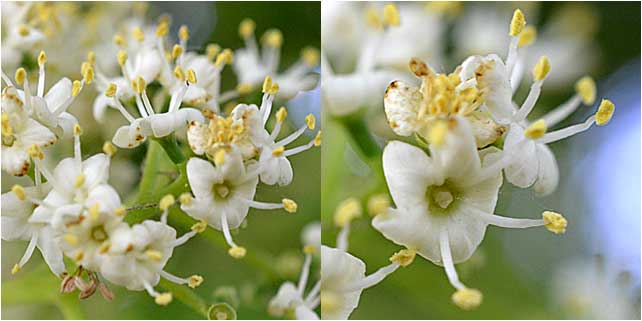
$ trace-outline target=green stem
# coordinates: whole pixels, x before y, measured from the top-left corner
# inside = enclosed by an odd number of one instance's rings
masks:
[[[161,138],[152,139],[157,142],[158,142],[165,151],[175,165],[185,161],[185,157],[182,152],[179,146],[174,134],[169,135]]]
[[[359,153],[367,159],[372,159],[380,157],[381,153],[381,148],[374,138],[371,134],[365,121],[364,112],[360,112],[355,114],[338,118],[339,122],[343,125],[354,143],[353,145],[357,147]]]

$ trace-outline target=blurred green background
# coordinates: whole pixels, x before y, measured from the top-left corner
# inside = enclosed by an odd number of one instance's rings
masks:
[[[566,235],[557,236],[542,229],[512,230],[489,226],[484,240],[474,256],[467,262],[457,265],[461,280],[466,284],[483,292],[485,301],[476,311],[464,311],[451,304],[450,297],[454,291],[443,269],[418,256],[410,266],[398,270],[379,284],[363,291],[359,304],[350,319],[538,319],[579,318],[583,317],[556,301],[552,279],[567,260],[586,258],[590,261],[599,253],[609,267],[602,275],[608,285],[617,290],[617,282],[607,281],[623,275],[628,277],[626,290],[618,291],[623,305],[635,312],[630,318],[640,318],[640,246],[640,4],[631,2],[586,2],[581,4],[595,14],[596,32],[588,41],[597,47],[597,58],[587,72],[595,78],[598,88],[597,98],[606,97],[614,101],[617,107],[611,124],[551,145],[560,166],[560,183],[556,192],[546,198],[536,198],[530,190],[521,190],[504,181],[495,213],[514,217],[533,218],[548,209],[558,210],[570,220]],[[387,193],[379,155],[371,158],[364,157],[347,129],[351,120],[335,118],[325,112],[324,124],[325,142],[322,152],[322,208],[323,244],[333,246],[339,229],[333,225],[332,219],[336,206],[347,197],[359,197],[365,209],[369,195]],[[536,27],[546,25],[552,15],[569,4],[561,2],[524,3],[465,2],[458,16],[448,23],[446,34],[446,63],[439,68],[441,72],[453,70],[464,57],[455,53],[454,25],[462,22],[467,13],[481,8],[506,13],[506,31],[514,8],[528,7],[539,12]],[[368,274],[389,263],[388,257],[401,248],[385,238],[370,225],[370,217],[366,214],[351,227],[349,252],[365,262]],[[530,119],[535,119],[564,101],[573,93],[574,80],[564,86],[552,86],[545,83],[538,104]],[[391,132],[380,108],[361,111],[369,129],[382,147],[388,139],[400,139]],[[595,107],[582,107],[562,123],[561,127],[581,122],[593,113]],[[516,97],[520,103],[527,94],[531,76],[526,75]],[[553,66],[553,72],[564,71],[565,66]],[[503,57],[507,49],[502,47],[497,53]],[[596,309],[611,302],[596,303]],[[565,284],[568,289],[581,284]],[[586,279],[583,287],[595,281]],[[593,291],[605,290],[596,286]]]
[[[117,286],[109,286],[116,296],[112,302],[107,302],[98,295],[79,302],[75,294],[65,295],[58,294],[59,282],[46,267],[38,251],[19,274],[11,275],[11,268],[21,257],[28,242],[2,242],[2,315],[4,319],[49,319],[72,318],[107,319],[200,319],[204,317],[181,302],[177,296],[195,293],[207,304],[234,300],[224,299],[214,293],[236,292],[238,319],[269,319],[267,312],[268,302],[285,280],[297,281],[303,259],[300,231],[307,223],[319,220],[320,198],[320,148],[316,148],[290,158],[295,174],[292,185],[283,188],[259,186],[256,199],[264,201],[275,201],[287,197],[296,200],[299,206],[297,214],[289,214],[282,211],[264,211],[250,210],[246,225],[234,237],[236,242],[248,249],[248,257],[239,261],[229,257],[222,233],[211,229],[175,250],[165,270],[180,276],[201,274],[206,281],[194,291],[184,286],[185,293],[174,293],[174,302],[166,307],[160,307],[144,292],[131,292]],[[278,28],[283,32],[284,40],[280,71],[285,69],[299,58],[300,50],[306,46],[320,48],[320,4],[316,2],[299,3],[285,2],[214,2],[210,3],[170,2],[150,3],[147,17],[152,24],[160,13],[168,13],[173,17],[172,32],[173,36],[181,24],[187,24],[191,31],[190,50],[204,51],[205,44],[215,42],[226,48],[236,49],[243,45],[238,33],[238,22],[247,17],[255,19],[257,38],[268,28]],[[91,102],[96,93],[95,89],[87,87],[81,95],[84,100],[75,103],[70,111],[80,119],[85,132],[82,138],[83,155],[90,155],[99,152],[103,142],[111,139],[115,128],[123,121],[117,113],[109,114],[109,121],[104,125],[95,123],[91,115]],[[133,150],[119,150],[112,163],[112,181],[125,201],[135,195],[132,185],[136,185],[148,144]],[[176,227],[180,236],[193,221],[177,210],[170,214],[170,224]],[[291,111],[289,119],[297,123],[285,127],[281,135],[285,135],[301,125],[305,113]],[[232,69],[228,66],[223,74],[223,90],[234,88],[237,83]],[[51,152],[57,160],[72,155],[71,145],[66,143]],[[3,174],[2,191],[7,192],[15,182],[26,184],[24,179],[16,179]],[[175,170],[168,159],[160,159],[160,168],[173,176]],[[105,4],[97,3],[71,4],[85,11]],[[243,98],[241,102],[260,103],[260,93]],[[318,260],[314,260],[310,285],[318,278]],[[319,104],[312,106],[296,106],[319,114]],[[313,136],[305,135],[291,146],[307,143]],[[159,173],[158,184],[164,184],[169,181],[165,174]],[[66,58],[47,55],[50,62]],[[111,8],[128,4],[110,3]],[[50,76],[47,84],[53,83],[54,79]],[[290,103],[276,102],[290,107]],[[77,78],[74,74],[65,76]]]

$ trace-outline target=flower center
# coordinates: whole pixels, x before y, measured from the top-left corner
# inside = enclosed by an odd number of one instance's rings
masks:
[[[16,139],[14,135],[5,135],[3,132],[2,137],[2,145],[9,147],[13,146],[14,143]]]
[[[321,297],[321,307],[322,313],[331,313],[335,311],[339,308],[339,298],[333,291],[327,290],[323,290],[322,289],[320,299]]]
[[[214,184],[212,188],[212,191],[215,197],[215,198],[222,199],[226,199],[231,193],[231,189],[228,183],[224,182],[219,184]]]
[[[102,225],[92,228],[91,233],[91,238],[95,241],[97,242],[101,242],[105,241],[108,237],[103,225]]]
[[[426,193],[426,200],[429,206],[431,213],[442,214],[447,214],[452,208],[455,202],[457,193],[455,189],[453,189],[451,185],[446,182],[439,186],[428,186]]]

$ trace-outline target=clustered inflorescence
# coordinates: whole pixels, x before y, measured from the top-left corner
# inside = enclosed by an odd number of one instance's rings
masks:
[[[549,131],[583,104],[592,107],[596,98],[595,82],[587,76],[577,80],[575,94],[569,100],[532,123],[526,118],[534,108],[545,80],[551,68],[548,58],[544,55],[532,69],[533,82],[528,96],[520,106],[512,97],[519,85],[523,70],[515,66],[523,63],[520,51],[535,41],[533,26],[527,28],[524,14],[518,9],[514,13],[509,29],[510,43],[506,60],[495,54],[468,57],[451,73],[438,73],[419,58],[411,58],[409,69],[421,82],[420,87],[405,81],[392,81],[384,93],[384,108],[389,125],[397,135],[414,137],[420,147],[396,140],[388,142],[383,152],[383,170],[394,206],[390,206],[386,195],[378,195],[368,201],[369,211],[375,216],[371,225],[386,238],[406,248],[391,257],[392,264],[366,277],[364,263],[347,252],[347,240],[350,222],[361,215],[361,206],[357,199],[349,199],[340,204],[335,214],[335,224],[341,228],[335,248],[323,246],[322,314],[330,318],[345,319],[357,307],[361,291],[378,283],[400,266],[410,264],[417,255],[443,267],[455,291],[451,298],[454,304],[465,310],[476,309],[482,303],[482,292],[464,285],[459,279],[454,265],[468,260],[482,241],[488,225],[510,228],[525,228],[543,226],[557,235],[566,232],[567,221],[562,215],[553,211],[544,211],[540,219],[517,219],[494,214],[499,192],[504,179],[520,188],[532,188],[536,195],[543,196],[552,193],[558,185],[559,175],[556,159],[547,145],[587,130],[594,124],[602,126],[608,123],[614,112],[614,104],[606,98],[601,101],[595,113],[582,123]]]
[[[18,273],[38,247],[53,273],[62,279],[61,292],[69,293],[79,289],[81,299],[90,296],[97,290],[108,300],[114,296],[102,280],[136,291],[146,290],[160,306],[172,302],[172,293],[154,290],[161,279],[195,288],[203,282],[202,276],[177,277],[164,269],[174,249],[210,227],[222,232],[229,246],[229,255],[236,259],[244,258],[247,250],[234,242],[230,233],[244,222],[250,208],[267,210],[282,209],[289,213],[297,212],[297,202],[287,198],[274,203],[258,201],[255,196],[258,184],[285,186],[293,181],[293,170],[288,158],[321,144],[321,131],[304,145],[292,146],[304,133],[314,131],[317,126],[314,115],[308,114],[303,126],[283,138],[279,138],[288,114],[285,106],[275,111],[273,130],[267,129],[275,99],[287,100],[315,86],[319,76],[311,72],[318,66],[319,52],[313,48],[304,49],[300,60],[283,73],[279,73],[279,58],[283,35],[274,28],[264,34],[260,52],[254,36],[254,22],[247,19],[240,24],[239,32],[247,46],[235,52],[215,44],[208,44],[204,53],[188,50],[189,30],[184,24],[178,30],[178,42],[174,45],[170,36],[171,22],[169,16],[162,16],[154,26],[139,20],[112,36],[118,75],[111,75],[94,52],[90,51],[81,66],[82,79],[72,81],[64,77],[45,92],[45,70],[47,55],[42,50],[37,58],[39,76],[35,85],[25,68],[19,67],[12,78],[2,72],[2,169],[12,175],[30,177],[34,183],[30,186],[16,185],[2,196],[2,240],[28,240],[29,244],[23,257],[13,268],[12,273]],[[184,169],[188,184],[180,193],[169,193],[151,205],[161,217],[129,224],[125,219],[130,211],[109,181],[110,160],[119,148],[135,148],[149,140],[174,141],[174,149],[160,143],[177,166]],[[128,122],[116,130],[111,141],[104,144],[103,153],[87,156],[82,153],[80,139],[83,131],[80,122],[66,110],[87,86],[95,87],[98,93],[93,105],[95,119],[100,122],[110,122],[108,108],[116,109]],[[179,205],[182,211],[197,221],[188,232],[180,236],[168,222],[169,210]],[[45,162],[50,145],[73,142],[73,156],[54,162]],[[237,104],[228,114],[220,105],[260,89],[263,93],[260,105]],[[233,90],[221,92],[221,72],[226,65],[233,66],[240,83]],[[186,159],[176,144],[174,133],[186,133],[186,143],[193,154]],[[306,247],[306,268],[299,286],[305,288],[311,256],[318,251],[311,245]],[[318,286],[308,297],[309,314],[318,304]],[[16,36],[37,35],[42,42],[47,39],[36,30],[18,31]],[[70,270],[62,258],[68,258],[76,266]],[[288,301],[281,310],[291,308]],[[30,10],[26,4],[21,10]]]

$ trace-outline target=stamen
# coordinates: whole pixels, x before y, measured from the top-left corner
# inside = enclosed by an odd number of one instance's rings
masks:
[[[296,213],[298,206],[296,202],[290,199],[284,198],[282,201],[283,208],[288,212],[291,213]]]
[[[582,132],[588,130],[591,126],[596,120],[596,116],[591,116],[583,123],[578,124],[574,125],[552,132],[548,133],[536,141],[539,143],[546,144],[554,142],[574,135]]]
[[[567,221],[561,214],[549,211],[545,211],[542,215],[544,224],[548,230],[556,234],[560,234],[565,233],[567,225]]]
[[[26,193],[24,188],[20,185],[15,184],[11,189],[11,192],[14,193],[19,200],[24,201],[26,198]]]
[[[518,48],[520,48],[528,46],[535,42],[535,41],[537,37],[537,30],[534,26],[530,25],[524,28],[519,34],[518,43]]]
[[[315,129],[316,119],[314,115],[312,114],[308,114],[305,119],[306,124],[308,127],[308,129],[313,130]]]
[[[114,95],[113,100],[117,108],[122,115],[127,119],[130,124],[134,122],[136,120],[135,119],[125,108],[116,96],[115,97]]]
[[[175,204],[175,199],[173,195],[171,194],[167,194],[160,200],[159,204],[159,208],[163,211],[170,209],[168,208]]]
[[[283,36],[279,29],[272,29],[268,30],[267,30],[263,36],[263,40],[266,45],[274,48],[278,48],[282,46],[283,40]]]
[[[519,35],[526,24],[526,20],[523,13],[520,9],[516,9],[514,12],[510,25],[510,30],[509,34],[512,38]]]
[[[113,42],[119,47],[123,47],[126,45],[126,41],[124,37],[122,35],[118,34],[115,34],[113,38]]]
[[[192,204],[193,198],[190,193],[187,193],[187,192],[180,195],[179,200],[180,203],[188,206]]]
[[[319,146],[320,144],[320,131],[315,138],[306,144],[301,146],[296,147],[285,151],[284,155],[287,157],[303,152],[313,147],[314,146]]]
[[[282,146],[278,146],[272,150],[272,156],[277,157],[279,157],[283,156],[285,148]]]
[[[389,275],[395,271],[399,268],[400,264],[396,262],[390,264],[381,268],[375,272],[353,283],[346,285],[346,292],[356,291],[360,289],[365,289],[373,286],[379,283],[385,279]]]
[[[580,96],[582,98],[582,102],[586,105],[591,105],[594,103],[596,95],[596,86],[594,80],[589,76],[585,76],[578,81],[575,86],[576,91]]]
[[[167,292],[159,294],[155,297],[155,303],[159,305],[164,306],[168,305],[172,300],[173,298],[171,292]]]
[[[286,119],[287,115],[288,115],[287,110],[283,105],[277,112],[276,115],[277,122],[282,122]]]
[[[208,59],[213,61],[217,56],[221,50],[221,49],[220,45],[216,44],[208,44],[206,48],[206,53],[208,57]]]
[[[231,236],[228,224],[227,217],[226,213],[223,213],[221,217],[221,228],[223,231],[224,237],[226,241],[231,248],[228,252],[231,256],[236,257],[232,255],[232,248],[239,248],[233,240]],[[240,254],[240,250],[236,250],[235,254]]]
[[[72,97],[76,97],[80,92],[82,88],[82,84],[81,81],[77,80],[74,80],[72,84]]]
[[[175,77],[179,80],[182,81],[186,80],[185,79],[184,72],[182,68],[180,66],[176,66],[173,72]]]
[[[117,152],[117,148],[110,142],[109,143],[108,141],[104,143],[102,149],[105,154],[111,157],[112,156]]]
[[[146,256],[150,259],[154,261],[158,262],[162,260],[163,256],[161,252],[156,250],[147,250],[145,253]]]
[[[89,51],[87,55],[87,59],[88,61],[91,65],[95,65],[96,63],[96,57],[94,51]]]
[[[162,37],[166,36],[169,30],[169,23],[166,21],[161,21],[158,25],[155,33],[157,37]]]
[[[190,36],[188,27],[186,25],[182,25],[179,30],[179,39],[184,42],[188,41]]]
[[[99,203],[96,203],[90,207],[88,211],[89,213],[90,218],[94,221],[97,221],[99,217],[99,210],[100,206]]]
[[[385,214],[390,206],[390,200],[387,194],[378,194],[370,197],[367,204],[368,214],[373,217],[381,214]]]
[[[114,212],[115,215],[121,217],[125,215],[126,215],[127,210],[123,207],[119,207],[115,209]]]
[[[337,207],[334,214],[334,221],[335,225],[339,227],[343,227],[350,223],[353,219],[360,217],[362,214],[362,209],[360,201],[356,198],[352,197],[345,200],[340,203]]]
[[[336,248],[343,251],[347,251],[348,250],[349,242],[348,238],[350,231],[350,222],[352,221],[347,221],[341,228],[337,236],[336,243]],[[336,223],[336,218],[335,220],[335,225]]]
[[[236,259],[241,259],[245,256],[247,251],[246,250],[244,247],[234,246],[236,247],[233,247],[228,250],[228,254],[232,257]]]
[[[128,58],[127,52],[123,50],[120,50],[117,55],[117,59],[118,63],[121,67],[124,67],[125,63],[127,62]]]
[[[15,79],[17,84],[22,85],[24,82],[27,76],[26,71],[23,67],[21,67],[17,69],[15,73]]]
[[[544,120],[540,119],[525,129],[524,134],[527,138],[533,139],[537,139],[540,138],[546,134],[547,128],[547,126]]]
[[[34,234],[31,238],[26,250],[19,262],[12,268],[12,274],[15,274],[20,271],[23,266],[27,263],[33,254],[37,244],[38,240],[38,234]]]
[[[405,267],[409,265],[413,262],[416,255],[416,250],[409,249],[400,250],[400,251],[392,255],[389,259],[391,262],[399,264],[401,267]]]
[[[172,59],[176,59],[183,53],[183,49],[179,44],[175,44],[173,47],[171,55]]]
[[[318,131],[316,136],[315,137],[313,141],[315,147],[319,147],[321,144],[322,135],[321,137],[322,130]]]
[[[538,62],[535,66],[533,70],[533,75],[536,81],[539,81],[544,79],[548,74],[551,68],[550,63],[547,56],[542,56]]]
[[[450,247],[449,241],[449,237],[446,228],[444,228],[440,231],[439,238],[439,243],[442,260],[443,265],[450,283],[454,287],[459,290],[467,288],[464,284],[460,282],[455,268]]]
[[[256,27],[255,23],[252,19],[246,18],[241,21],[241,22],[239,26],[239,34],[241,38],[245,39],[250,37],[254,34],[255,28]]]
[[[203,283],[204,280],[202,276],[198,275],[191,275],[188,282],[188,286],[191,288],[195,288],[199,286]]]
[[[460,308],[464,310],[472,310],[477,308],[482,303],[483,297],[482,293],[476,289],[463,288],[458,290],[453,294],[451,298],[454,304]]]
[[[196,74],[194,70],[192,69],[188,69],[186,73],[186,78],[188,82],[192,84],[196,84],[197,82]]]
[[[384,25],[391,26],[399,26],[400,22],[399,13],[397,7],[393,4],[388,4],[384,6],[383,15],[383,19]]]
[[[143,42],[145,38],[145,34],[144,33],[140,27],[134,27],[132,30],[132,34],[135,39],[139,42]]]
[[[318,49],[311,47],[307,47],[302,50],[302,51],[301,55],[303,60],[307,66],[312,67],[318,65],[320,58],[320,53]]]
[[[89,65],[83,74],[83,79],[85,83],[90,84],[91,84],[94,78],[94,71],[93,67]]]
[[[297,287],[297,291],[298,291],[300,297],[303,297],[303,295],[308,279],[310,267],[312,259],[312,255],[310,254],[306,254],[305,257],[304,263],[303,263],[301,272],[299,280]]]
[[[607,124],[610,120],[611,119],[614,112],[614,105],[611,101],[607,99],[603,99],[600,104],[598,110],[598,111],[595,115],[596,123],[598,126],[602,126]]]
[[[47,60],[47,59],[46,55],[44,51],[41,51],[39,55],[37,60],[39,67],[39,76],[38,81],[37,94],[40,98],[44,96],[45,76],[45,64]]]

